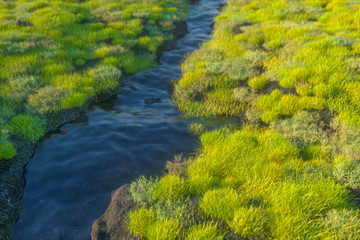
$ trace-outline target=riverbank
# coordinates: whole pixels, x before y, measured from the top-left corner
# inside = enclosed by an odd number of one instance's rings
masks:
[[[206,124],[196,123],[191,126],[192,131],[200,135],[201,145],[195,156],[187,159],[177,159],[166,166],[167,173],[160,178],[154,179],[141,177],[130,185],[128,194],[137,205],[125,219],[129,231],[134,236],[150,239],[239,239],[312,239],[355,238],[360,232],[360,216],[358,208],[359,176],[359,154],[360,132],[357,89],[359,84],[359,74],[356,62],[359,57],[359,4],[345,1],[275,1],[228,1],[228,5],[217,18],[212,40],[203,44],[199,50],[189,55],[182,66],[182,76],[176,84],[173,96],[176,104],[186,117],[238,117],[243,126],[232,125],[215,130],[207,130]]]
[[[10,239],[12,225],[25,209],[21,201],[24,185],[24,168],[36,149],[37,143],[43,139],[46,133],[55,130],[64,124],[76,120],[93,103],[103,101],[118,93],[121,88],[121,80],[128,75],[152,66],[162,51],[173,47],[176,40],[186,33],[186,22],[187,2],[166,2],[158,1],[150,5],[144,4],[136,10],[144,12],[141,16],[134,12],[133,5],[114,4],[109,1],[107,5],[101,6],[97,2],[77,3],[34,2],[1,4],[1,49],[0,54],[2,61],[0,119],[1,123],[0,140],[0,195],[0,239]],[[52,18],[54,14],[68,16],[55,23],[45,18]],[[68,28],[64,28],[61,21],[69,20],[73,16],[73,22],[66,22]],[[126,61],[119,62],[120,56],[126,55]],[[87,34],[83,34],[83,30],[87,30]],[[107,14],[113,16],[108,19]],[[46,31],[51,27],[52,31]]]

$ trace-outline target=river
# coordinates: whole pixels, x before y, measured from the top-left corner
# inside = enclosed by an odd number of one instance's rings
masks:
[[[165,162],[172,159],[174,155],[182,153],[189,154],[199,147],[197,138],[187,132],[188,123],[180,118],[180,114],[171,103],[168,91],[168,85],[171,80],[179,78],[181,73],[180,66],[186,53],[191,52],[198,49],[200,43],[209,39],[212,29],[213,18],[219,13],[218,8],[225,2],[218,0],[203,0],[189,7],[190,11],[187,22],[188,28],[188,34],[183,38],[178,40],[175,49],[163,52],[156,67],[143,72],[125,78],[122,82],[123,86],[121,92],[107,101],[102,103],[95,104],[77,120],[62,127],[48,135],[47,139],[41,142],[38,146],[35,154],[26,167],[25,179],[26,183],[23,201],[27,209],[14,226],[12,240],[89,240],[92,223],[104,212],[110,201],[111,193],[123,184],[128,183],[140,176],[160,175],[164,169]],[[162,99],[152,103],[149,98]]]

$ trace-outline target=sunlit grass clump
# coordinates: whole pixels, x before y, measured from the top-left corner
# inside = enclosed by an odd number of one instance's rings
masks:
[[[124,74],[132,74],[153,66],[159,49],[164,42],[173,38],[170,30],[174,30],[177,22],[185,20],[187,12],[187,1],[161,0],[146,2],[136,0],[124,1],[109,0],[105,1],[90,0],[84,1],[72,1],[58,0],[54,1],[17,0],[0,2],[0,118],[2,133],[7,140],[0,141],[1,149],[0,159],[8,159],[14,156],[11,145],[11,136],[16,136],[27,141],[38,141],[44,134],[43,128],[38,127],[38,119],[46,119],[67,109],[82,107],[87,103],[93,102],[99,95],[112,94],[118,90],[120,85],[119,81]],[[30,123],[30,129],[27,133],[22,127],[31,117],[34,121]],[[3,109],[10,109],[4,105],[11,105],[12,113],[9,117]],[[19,114],[18,118],[10,119]]]

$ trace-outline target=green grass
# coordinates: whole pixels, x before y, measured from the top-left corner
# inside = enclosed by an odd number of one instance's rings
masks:
[[[262,76],[257,77],[253,78],[248,81],[248,85],[252,88],[258,90],[260,90],[264,88],[269,84],[269,80]]]
[[[15,156],[16,154],[16,150],[14,148],[13,144],[10,142],[2,142],[4,143],[0,143],[0,158],[5,159],[9,159]]]
[[[190,55],[182,65],[183,75],[177,84],[174,94],[175,104],[188,116],[238,116],[249,107],[263,111],[262,120],[266,123],[270,123],[283,116],[293,115],[300,110],[329,108],[340,120],[352,125],[359,124],[359,114],[357,109],[359,104],[356,87],[359,80],[357,72],[358,66],[357,62],[360,37],[356,33],[358,29],[357,2],[337,1],[324,1],[329,4],[315,4],[309,1],[274,1],[230,2],[221,15],[216,18],[215,30],[212,40],[202,45],[201,49]],[[295,100],[292,95],[268,105],[267,109],[253,101],[246,106],[236,109],[237,104],[226,109],[223,99],[227,99],[227,104],[231,104],[232,97],[230,93],[243,86],[242,81],[247,81],[250,87],[257,90],[265,90],[268,85],[272,86],[277,85],[288,89],[304,98]],[[214,102],[209,95],[218,89],[225,89],[230,94],[222,94],[222,101]],[[255,95],[259,100],[268,95],[269,91],[258,91]],[[219,75],[226,75],[229,79],[225,81]]]
[[[193,226],[187,231],[185,239],[189,240],[194,239],[204,240],[211,239],[215,239],[213,240],[219,239],[223,239],[224,233],[220,230],[219,230],[215,224],[208,223],[204,223],[200,225],[195,225]]]
[[[139,210],[133,211],[130,215],[128,226],[130,231],[133,235],[141,237],[145,237],[148,239],[156,239],[163,240],[172,239],[176,239],[179,234],[179,223],[167,219],[163,220],[159,219],[153,214],[152,209],[140,208]]]
[[[68,97],[70,91],[64,88],[55,86],[46,86],[44,87],[39,89],[36,94],[30,95],[28,101],[29,105],[34,108],[34,109],[40,113],[57,112],[61,110],[61,104],[60,104],[63,99]]]
[[[57,0],[53,1],[21,0],[0,2],[0,123],[6,128],[2,134],[10,139],[12,135],[20,136],[25,140],[37,140],[44,134],[41,130],[38,135],[32,132],[27,134],[10,122],[14,115],[24,115],[35,118],[46,118],[55,113],[61,113],[67,109],[79,107],[95,100],[96,96],[116,91],[120,86],[119,82],[124,74],[132,74],[154,65],[156,58],[156,53],[165,40],[173,38],[169,30],[173,30],[176,22],[185,20],[187,13],[187,1],[165,0],[158,0],[146,2],[136,0],[124,1],[108,0],[101,2],[95,0],[77,1]]]
[[[35,141],[39,141],[45,134],[47,129],[46,128],[46,122],[42,119],[38,117],[34,117],[29,115],[17,115],[10,120],[8,128],[12,134],[13,134],[25,140],[28,140],[33,142]]]
[[[189,126],[189,131],[200,136],[201,146],[192,157],[186,160],[178,158],[167,164],[167,173],[153,184],[148,193],[152,202],[146,205],[156,219],[160,217],[152,209],[163,201],[184,202],[188,199],[199,199],[195,211],[185,214],[185,221],[180,225],[178,239],[356,239],[359,233],[358,225],[360,218],[356,197],[360,187],[360,110],[359,56],[360,52],[359,15],[360,1],[316,0],[284,1],[280,0],[230,1],[215,20],[215,27],[211,40],[202,44],[200,49],[188,55],[182,65],[182,75],[175,85],[173,96],[174,103],[183,113],[183,117],[239,117],[244,123],[241,128],[224,127],[207,131],[206,122],[197,121]],[[145,37],[141,43],[146,47],[151,38]],[[145,238],[149,235],[138,234]]]
[[[262,208],[255,208],[251,206],[249,208],[245,207],[237,209],[234,215],[233,221],[229,224],[236,234],[244,237],[256,239],[257,238],[264,238],[268,221],[266,217],[262,212]]]
[[[235,211],[247,205],[247,200],[237,193],[234,189],[228,188],[222,188],[220,189],[211,190],[206,192],[200,202],[199,206],[205,215],[221,219],[228,221],[234,218]]]
[[[178,176],[166,175],[168,176],[163,177],[160,181],[154,184],[154,188],[152,194],[153,195],[155,199],[178,199],[186,197],[188,194],[187,187],[184,180]]]
[[[307,239],[316,236],[322,239],[339,236],[329,225],[338,223],[332,222],[325,225],[318,218],[325,218],[330,212],[351,209],[354,221],[359,221],[360,217],[350,196],[349,190],[332,177],[332,165],[327,158],[323,158],[316,154],[304,159],[302,153],[290,139],[272,130],[256,129],[249,127],[244,127],[243,129],[234,131],[227,129],[203,133],[201,137],[202,146],[195,159],[190,160],[186,175],[180,178],[169,175],[161,178],[166,185],[158,184],[166,194],[157,195],[156,201],[149,206],[156,206],[156,202],[168,199],[175,195],[177,199],[186,199],[187,195],[200,197],[198,217],[204,220],[208,219],[221,220],[222,225],[218,227],[229,234],[226,229],[230,229],[240,237],[256,239],[265,238]],[[342,225],[338,228],[339,233],[352,231],[353,226]],[[191,226],[182,226],[181,232],[185,233],[191,231]],[[176,185],[174,181],[183,184]],[[199,185],[199,178],[203,179]],[[191,190],[196,187],[197,191]],[[157,218],[156,213],[152,214]]]
[[[82,106],[86,101],[86,95],[82,93],[78,93],[74,92],[76,93],[72,93],[61,101],[61,108],[63,109],[67,109],[71,108],[78,107]]]

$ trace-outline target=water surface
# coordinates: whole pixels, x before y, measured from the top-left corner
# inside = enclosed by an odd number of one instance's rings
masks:
[[[187,123],[180,119],[176,108],[172,106],[167,89],[169,80],[180,78],[180,64],[185,54],[198,48],[199,44],[210,37],[212,20],[218,13],[218,8],[224,2],[219,0],[205,0],[191,6],[187,23],[189,32],[183,39],[178,40],[176,49],[169,51],[163,52],[157,67],[146,72],[130,76],[123,81],[124,86],[120,94],[103,103],[93,105],[89,111],[76,121],[65,125],[53,133],[44,141],[40,143],[34,156],[26,167],[26,184],[23,200],[28,210],[13,227],[13,240],[50,240],[54,239],[69,240],[81,240],[90,239],[90,235],[92,223],[104,212],[110,201],[111,192],[115,190],[122,185],[130,182],[140,175],[159,175],[163,171],[165,162],[172,159],[175,154],[183,153],[188,154],[198,147],[196,137],[190,135],[187,131]],[[161,102],[150,104],[143,102],[148,98],[161,98]]]

